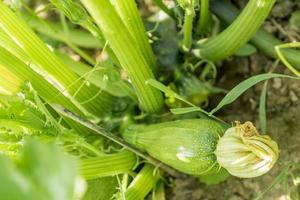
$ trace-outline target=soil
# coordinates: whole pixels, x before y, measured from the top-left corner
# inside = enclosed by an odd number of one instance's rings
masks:
[[[221,184],[210,186],[200,183],[194,178],[174,179],[174,187],[167,199],[176,200],[250,200],[254,199],[261,193],[267,189],[287,164],[291,162],[300,163],[300,139],[299,135],[300,125],[300,82],[296,80],[275,78],[268,82],[267,99],[267,134],[271,136],[274,140],[278,142],[280,150],[280,156],[278,162],[269,173],[260,177],[252,179],[243,179],[231,177]],[[230,89],[243,80],[256,74],[265,73],[269,71],[274,62],[258,52],[258,53],[247,58],[236,58],[220,63],[219,74],[220,78],[217,84],[226,89]],[[251,121],[255,123],[256,127],[259,127],[258,114],[259,99],[263,84],[261,83],[250,89],[232,104],[223,109],[218,116],[228,122],[232,122],[236,120],[243,121]],[[264,25],[266,29],[284,41],[288,42],[300,36],[296,30],[291,28],[288,22],[289,17],[293,10],[299,8],[296,2],[289,1],[285,0],[278,3],[273,10],[271,16]],[[300,185],[296,186],[291,183],[292,180],[289,177],[287,188],[283,182],[276,185],[264,195],[261,199],[266,200],[291,200],[286,194],[291,190],[298,190],[299,196]],[[274,72],[292,75],[284,66],[279,64]],[[211,99],[212,108],[220,99],[220,98]],[[300,177],[299,172],[292,171],[295,177]],[[292,199],[299,199],[298,195]]]

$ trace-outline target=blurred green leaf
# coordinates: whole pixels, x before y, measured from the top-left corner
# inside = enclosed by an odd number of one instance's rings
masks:
[[[3,156],[0,156],[0,163],[1,167],[0,174],[0,195],[1,199],[18,200],[69,200],[74,199],[74,191],[75,179],[77,175],[76,163],[69,157],[62,153],[58,147],[54,144],[48,145],[42,144],[32,140],[28,140],[25,145],[23,153],[20,158],[14,162]]]
[[[117,178],[115,177],[104,177],[106,178],[102,178],[88,181],[88,189],[83,199],[86,200],[107,200],[112,199],[113,195],[116,193],[118,185]]]
[[[199,181],[205,183],[207,185],[213,185],[217,184],[226,180],[230,175],[224,168],[221,168],[217,174],[209,175],[205,175],[199,176]]]

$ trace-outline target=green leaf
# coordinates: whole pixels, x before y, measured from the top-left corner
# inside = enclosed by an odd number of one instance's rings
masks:
[[[60,126],[49,112],[44,103],[39,97],[37,93],[33,88],[29,82],[25,82],[22,86],[22,90],[18,94],[14,96],[0,96],[0,104],[4,104],[5,106],[0,107],[0,127],[8,127],[13,130],[16,129],[21,129],[24,134],[25,128],[32,133],[36,131],[43,131],[49,133],[51,132],[51,135],[55,135],[60,129]]]
[[[227,94],[221,101],[217,106],[217,107],[212,110],[209,114],[211,115],[218,111],[226,105],[227,105],[233,102],[243,93],[251,87],[260,82],[266,80],[273,78],[287,78],[296,79],[300,80],[300,78],[295,77],[281,74],[267,73],[269,74],[262,74],[254,76],[246,80],[245,80],[236,86],[230,91]]]
[[[293,12],[289,21],[289,22],[292,27],[293,28],[297,30],[299,30],[300,28],[300,12],[298,9],[297,11]]]
[[[170,109],[171,113],[177,115],[184,114],[192,112],[201,111],[198,107],[185,107],[183,108],[178,108]]]
[[[74,198],[74,191],[75,179],[77,174],[76,163],[69,157],[62,153],[56,145],[47,145],[39,143],[33,140],[28,140],[25,145],[23,153],[18,161],[19,162],[13,162],[4,156],[0,156],[0,163],[1,167],[0,174],[1,179],[0,186],[0,195],[2,199],[19,200],[70,200]]]
[[[116,177],[104,177],[106,178],[97,179],[88,181],[88,189],[83,199],[84,200],[107,200],[112,199],[113,196],[117,191],[118,184],[117,179]]]

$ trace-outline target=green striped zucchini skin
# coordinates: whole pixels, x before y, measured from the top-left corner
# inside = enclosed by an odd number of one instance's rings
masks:
[[[130,126],[124,131],[123,136],[125,140],[142,150],[146,151],[148,154],[166,164],[184,173],[192,175],[203,175],[216,173],[220,168],[214,153],[218,140],[224,134],[225,130],[219,123],[209,119],[189,119],[187,120],[181,120],[150,125],[134,125]]]

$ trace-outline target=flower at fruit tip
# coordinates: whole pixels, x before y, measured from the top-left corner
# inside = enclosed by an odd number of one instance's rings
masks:
[[[219,164],[223,167],[231,174],[238,177],[245,178],[250,178],[260,176],[268,172],[273,166],[277,160],[279,152],[277,143],[270,138],[269,136],[265,135],[260,135],[257,130],[251,122],[245,122],[244,124],[240,124],[240,122],[236,122],[236,126],[231,128],[227,129],[224,135],[218,142],[215,152],[217,159]]]

